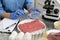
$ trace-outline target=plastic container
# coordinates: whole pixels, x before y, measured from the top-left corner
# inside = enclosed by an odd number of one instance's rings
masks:
[[[15,32],[14,30],[10,36],[9,35],[9,40],[16,40],[17,34],[16,30]]]
[[[43,34],[43,33],[46,29],[46,25],[41,21],[40,22],[45,25],[45,28],[39,30],[29,33],[26,33],[26,35],[29,34],[30,37],[27,37],[28,38],[32,37],[31,40],[37,40],[42,38]],[[27,19],[22,21],[17,25],[21,24],[22,24],[33,21],[36,19]],[[21,31],[18,26],[17,27],[17,28],[20,32]],[[30,35],[31,35],[32,36],[30,36]]]
[[[25,33],[22,32],[18,33],[18,34],[16,38],[16,40],[22,40],[24,35],[24,34]]]
[[[35,11],[29,14],[28,15],[29,18],[34,19],[38,19],[40,15],[40,13]]]
[[[26,33],[25,34],[23,38],[23,40],[32,40],[32,35],[28,32]]]

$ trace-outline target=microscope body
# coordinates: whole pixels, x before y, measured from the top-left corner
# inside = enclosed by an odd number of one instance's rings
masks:
[[[57,8],[55,8],[55,2],[51,0],[47,0],[44,2],[45,6],[44,4],[43,9],[46,9],[45,14],[42,16],[45,18],[55,20],[59,20],[59,9]]]

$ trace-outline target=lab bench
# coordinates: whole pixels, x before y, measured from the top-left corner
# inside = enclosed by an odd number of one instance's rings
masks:
[[[48,30],[53,29],[54,29],[54,21],[44,19],[43,20],[41,15],[38,19],[44,22]],[[10,35],[11,34],[5,33],[0,33],[0,40],[8,40],[8,39]],[[16,31],[18,31],[16,27],[15,30]],[[27,17],[26,16],[26,18],[27,18]],[[22,20],[23,20],[23,19],[22,18]]]
[[[39,17],[38,19],[44,22],[48,30],[50,30],[50,29],[54,29],[54,21],[51,21],[51,20],[42,19],[42,16]],[[0,40],[8,40],[9,36],[11,35],[7,33],[2,33],[0,32]],[[36,2],[36,7],[38,7],[39,9],[41,9],[42,12],[44,11],[42,10],[43,8],[41,6],[43,6],[44,3],[43,0],[40,1],[40,0],[39,0]],[[17,28],[15,28],[15,31],[18,31]],[[22,20],[23,20],[24,18]],[[40,3],[41,3],[41,4]],[[42,5],[41,4],[42,4]],[[41,6],[40,5],[41,5]]]

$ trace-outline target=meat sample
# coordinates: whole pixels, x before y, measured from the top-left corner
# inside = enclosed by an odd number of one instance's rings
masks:
[[[45,25],[38,20],[34,20],[34,21],[22,24],[20,24],[18,25],[19,29],[25,33],[27,32],[31,32],[39,30],[45,28]]]
[[[60,40],[60,32],[58,33],[52,33],[54,34],[50,33],[47,37],[47,39],[50,40]]]

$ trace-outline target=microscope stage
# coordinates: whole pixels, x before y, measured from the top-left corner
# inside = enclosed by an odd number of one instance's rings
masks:
[[[55,20],[59,20],[59,14],[45,14],[41,16],[45,17],[43,18]]]

